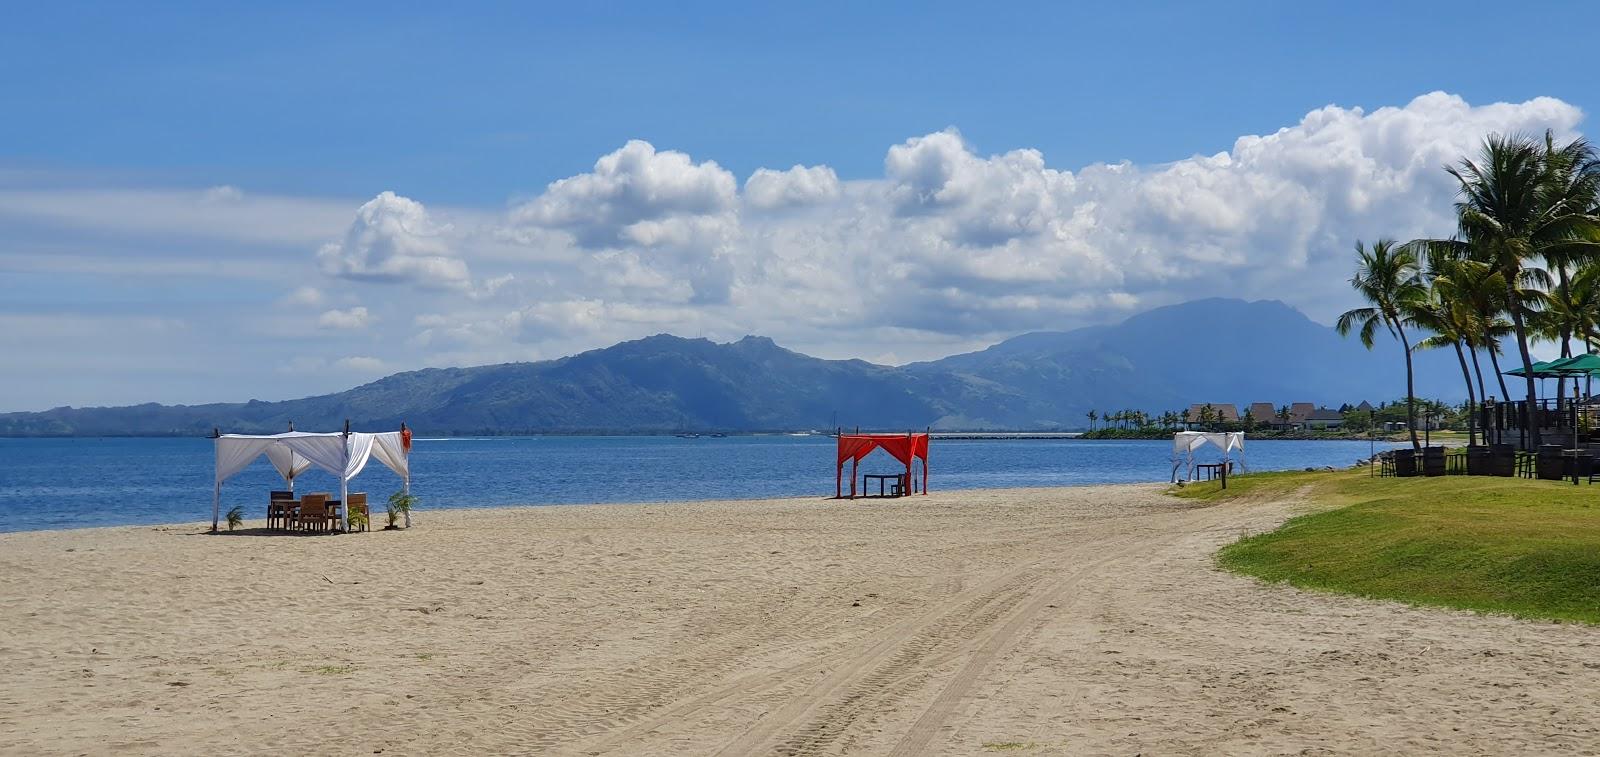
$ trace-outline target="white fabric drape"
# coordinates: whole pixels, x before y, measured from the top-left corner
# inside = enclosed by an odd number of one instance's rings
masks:
[[[292,488],[293,478],[313,466],[340,478],[340,501],[348,501],[348,482],[362,471],[374,456],[401,477],[408,492],[409,488],[409,465],[400,432],[370,433],[322,433],[290,432],[276,435],[222,435],[215,439],[216,458],[213,517],[213,530],[217,529],[220,513],[220,489],[225,480],[244,469],[264,454]],[[346,506],[344,527],[348,530],[348,508]]]
[[[1172,457],[1173,466],[1171,480],[1176,483],[1178,470],[1187,463],[1188,469],[1186,480],[1193,479],[1195,451],[1211,443],[1220,448],[1224,459],[1234,450],[1239,450],[1240,469],[1245,469],[1244,446],[1245,439],[1244,432],[1205,432],[1184,431],[1175,433]]]
[[[311,462],[288,446],[280,443],[274,443],[266,449],[266,455],[273,466],[285,481],[288,489],[292,491],[294,487],[294,479],[311,467]]]

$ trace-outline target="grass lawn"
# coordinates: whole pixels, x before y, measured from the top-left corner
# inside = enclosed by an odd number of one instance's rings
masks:
[[[1366,471],[1257,474],[1230,478],[1226,493],[1213,481],[1178,490],[1176,496],[1201,499],[1302,495],[1330,509],[1292,519],[1276,531],[1246,538],[1221,550],[1219,564],[1234,571],[1303,588],[1534,618],[1600,623],[1600,486],[1489,477],[1369,478]]]

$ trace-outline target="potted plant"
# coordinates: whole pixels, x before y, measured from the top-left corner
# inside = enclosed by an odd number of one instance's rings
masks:
[[[403,490],[392,493],[388,499],[387,516],[387,529],[396,529],[402,527],[396,524],[403,519],[405,528],[410,528],[410,512],[417,500],[415,496]]]

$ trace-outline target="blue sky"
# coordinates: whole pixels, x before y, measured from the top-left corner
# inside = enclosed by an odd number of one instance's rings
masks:
[[[587,169],[596,157],[632,138],[714,159],[741,176],[761,166],[827,163],[844,179],[877,176],[884,145],[953,125],[988,152],[1037,147],[1055,164],[1169,161],[1226,147],[1237,135],[1269,132],[1325,104],[1377,106],[1444,89],[1475,103],[1556,96],[1590,111],[1596,69],[1582,44],[1541,45],[1542,24],[1502,24],[1506,3],[1265,3],[1043,3],[976,9],[972,4],[806,3],[754,7],[745,3],[506,3],[445,9],[410,3],[262,5],[220,11],[214,4],[135,6],[33,4],[12,9],[0,41],[0,113],[0,155],[17,164],[194,185],[245,184],[263,191],[361,196],[378,187],[428,194],[437,202],[493,204]],[[1519,19],[1572,14],[1581,4],[1519,4]],[[1492,29],[1496,50],[1537,52],[1537,61],[1513,63],[1477,50]]]
[[[1397,3],[1026,4],[504,4],[445,9],[406,3],[228,7],[200,4],[37,4],[10,8],[0,34],[0,313],[0,347],[23,359],[0,368],[0,410],[120,402],[279,398],[336,389],[401,368],[549,357],[660,331],[728,340],[753,331],[814,354],[901,362],[975,348],[1022,331],[1083,325],[1166,302],[1216,294],[1284,299],[1323,321],[1350,302],[1341,282],[1354,239],[1442,232],[1451,190],[1438,168],[1492,130],[1549,128],[1580,135],[1600,93],[1587,44],[1540,40],[1546,28],[1593,25],[1584,4]],[[883,292],[848,292],[864,277],[913,302],[889,315],[877,308]],[[808,306],[774,318],[775,298]],[[252,369],[259,355],[273,355],[274,371]]]

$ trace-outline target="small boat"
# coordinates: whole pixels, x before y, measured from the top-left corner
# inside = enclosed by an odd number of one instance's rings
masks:
[[[676,435],[678,438],[691,439],[695,439],[700,438],[700,434],[696,433],[680,433]]]

